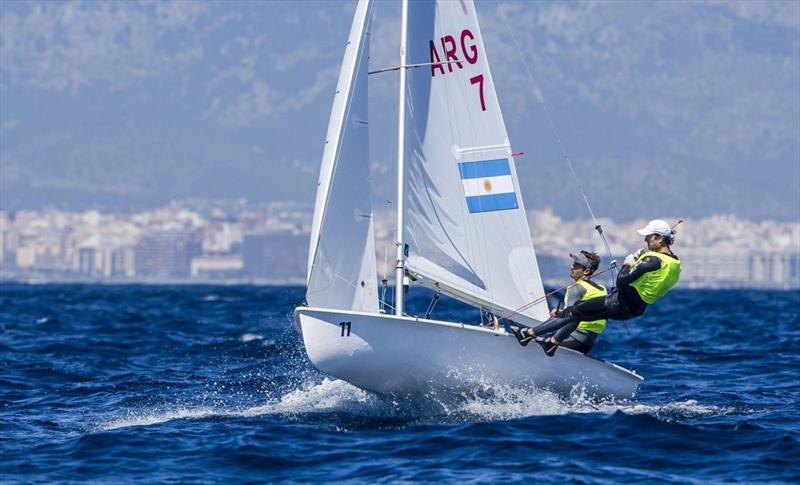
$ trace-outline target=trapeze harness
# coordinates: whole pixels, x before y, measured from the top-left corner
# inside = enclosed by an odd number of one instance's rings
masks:
[[[605,319],[626,320],[642,315],[648,306],[664,296],[679,280],[681,269],[680,261],[675,255],[651,251],[646,251],[636,257],[633,267],[624,266],[617,278],[617,285],[606,297],[600,296],[583,300],[572,306],[565,309],[538,327],[533,329],[538,336],[554,332],[554,338],[561,343],[578,328],[580,322]]]

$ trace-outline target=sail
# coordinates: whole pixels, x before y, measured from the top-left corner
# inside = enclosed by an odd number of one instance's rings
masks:
[[[328,127],[322,160],[312,224],[308,265],[306,301],[310,306],[337,309],[377,312],[378,308],[374,234],[370,194],[368,146],[368,107],[367,92],[369,37],[369,28],[372,6],[370,0],[363,0],[358,2],[339,77]]]
[[[521,196],[510,144],[496,94],[473,3],[469,0],[409,2],[408,64],[431,64],[408,71],[407,94],[404,224],[408,254],[406,268],[453,297],[497,310],[515,310],[542,296],[544,292]],[[527,309],[519,316],[541,321],[548,317],[548,307],[543,298],[540,303]]]

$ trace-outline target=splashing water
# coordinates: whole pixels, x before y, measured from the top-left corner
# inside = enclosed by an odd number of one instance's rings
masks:
[[[124,416],[98,425],[96,430],[105,431],[134,426],[151,426],[175,420],[250,417],[269,415],[285,415],[298,416],[327,413],[346,413],[364,418],[396,418],[414,422],[468,423],[518,419],[527,417],[564,415],[572,413],[599,413],[610,414],[621,412],[632,415],[644,414],[663,419],[719,415],[734,412],[734,408],[699,404],[695,399],[656,405],[608,401],[597,402],[578,392],[567,399],[549,390],[495,386],[488,393],[486,388],[454,404],[434,398],[435,406],[403,401],[365,391],[343,381],[325,378],[320,382],[309,382],[275,400],[254,406],[239,408],[201,406],[128,410]]]

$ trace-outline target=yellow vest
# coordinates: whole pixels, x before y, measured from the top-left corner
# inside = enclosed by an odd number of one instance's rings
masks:
[[[607,292],[606,288],[599,284],[595,283],[599,288],[584,280],[580,280],[577,284],[585,289],[585,292],[580,301],[584,301],[596,297],[606,296]],[[579,323],[578,329],[592,332],[598,334],[602,333],[605,328],[607,320],[603,319],[602,320],[588,321],[583,321]],[[564,298],[565,306],[567,301],[567,297],[570,290],[569,288]]]
[[[667,254],[651,251],[647,251],[640,255],[636,260],[637,263],[642,259],[649,256],[653,256],[659,258],[661,262],[661,266],[658,270],[645,273],[635,280],[630,286],[634,287],[639,295],[646,303],[651,304],[661,298],[678,282],[681,271],[681,262],[676,258]]]

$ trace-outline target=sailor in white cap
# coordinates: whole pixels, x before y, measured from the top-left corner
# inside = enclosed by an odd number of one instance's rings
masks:
[[[592,321],[602,319],[625,320],[642,315],[648,306],[663,297],[679,280],[681,269],[680,261],[670,248],[674,242],[675,232],[668,223],[660,219],[654,219],[637,232],[645,237],[647,248],[628,255],[617,278],[616,286],[607,296],[588,299],[566,308],[557,315],[535,328],[527,328],[515,324],[510,327],[522,346],[527,345],[533,337],[544,349],[547,355],[552,356],[562,341],[576,329],[581,321]],[[555,332],[552,336],[545,338],[540,337]]]

